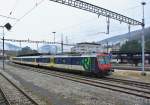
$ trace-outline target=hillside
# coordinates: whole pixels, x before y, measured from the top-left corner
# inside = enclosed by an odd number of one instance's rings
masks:
[[[58,50],[56,45],[45,45],[39,48],[39,53],[48,53],[55,54],[57,51]]]
[[[17,51],[21,48],[17,46],[9,43],[5,43],[4,47],[5,45],[5,50],[12,51]],[[0,42],[0,50],[4,49],[3,48],[3,44],[1,40]]]
[[[135,30],[137,31],[132,31],[130,34],[128,33],[120,35],[119,35],[109,38],[103,40],[98,42],[98,43],[102,43],[101,44],[108,42],[107,41],[111,44],[115,44],[120,42],[124,40],[140,40],[141,39],[141,35],[142,31],[140,30]],[[144,33],[145,31],[145,39],[149,38],[148,39],[150,38],[150,27],[146,27],[148,28],[145,28]]]

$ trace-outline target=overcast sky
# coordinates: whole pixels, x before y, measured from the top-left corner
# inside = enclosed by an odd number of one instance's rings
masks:
[[[42,1],[42,3],[35,8],[28,14],[19,21],[14,20],[1,17],[0,18],[0,25],[3,25],[8,22],[13,26],[12,30],[9,32],[5,32],[5,37],[7,38],[18,39],[28,39],[28,38],[32,40],[42,40],[53,41],[53,36],[52,32],[55,31],[56,33],[56,41],[60,41],[61,37],[60,37],[62,34],[68,38],[68,42],[71,43],[90,41],[90,42],[95,41],[99,41],[103,39],[128,32],[128,25],[123,23],[120,24],[119,22],[111,19],[110,28],[110,34],[108,35],[100,33],[102,32],[106,32],[106,18],[101,16],[100,17],[100,18],[95,14],[85,11],[53,2],[48,0],[0,0],[0,15],[2,15],[9,16],[14,18],[18,18],[18,19],[25,15],[31,8],[35,7],[36,3],[38,3]],[[85,1],[96,5],[105,8],[122,14],[135,19],[141,21],[142,17],[142,8],[141,4],[140,4],[143,0],[83,0]],[[150,10],[150,0],[144,0],[147,4],[145,7],[145,11],[146,27],[150,26],[150,15],[147,10]],[[140,28],[142,27],[138,26],[133,27],[132,25],[131,29],[132,31]],[[0,30],[0,34],[2,32],[1,28]]]

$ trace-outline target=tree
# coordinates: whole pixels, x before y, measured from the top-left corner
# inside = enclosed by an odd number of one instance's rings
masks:
[[[22,47],[21,51],[18,52],[18,55],[25,55],[30,54],[34,54],[39,53],[35,50],[33,50],[29,47],[27,46],[23,48]]]
[[[133,41],[129,41],[122,45],[120,49],[120,51],[125,52],[141,52],[141,43],[138,42],[138,40],[131,40]]]
[[[150,51],[150,39],[147,39],[145,45],[145,49],[146,51]]]

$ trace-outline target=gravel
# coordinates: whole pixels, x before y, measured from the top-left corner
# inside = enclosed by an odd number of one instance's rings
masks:
[[[0,75],[0,79],[1,87],[5,93],[11,105],[35,105],[27,98],[19,91],[18,92],[18,88],[17,90],[13,85],[12,87],[12,84],[5,79],[2,75]]]
[[[31,91],[44,99],[44,100],[48,101],[52,103],[52,105],[150,105],[150,100],[122,93],[109,90],[88,85],[71,81],[63,79],[56,77],[51,76],[44,74],[42,74],[35,72],[27,70],[24,70],[20,68],[16,69],[13,67],[8,66],[6,67],[10,70],[5,71],[15,79],[20,82],[20,84],[24,86],[27,89]]]

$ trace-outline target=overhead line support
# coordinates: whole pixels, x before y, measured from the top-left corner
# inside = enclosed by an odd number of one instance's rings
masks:
[[[45,40],[41,41],[28,40],[30,39],[26,40],[22,40],[10,39],[4,39],[5,41],[16,42],[20,42],[18,43],[22,42],[33,43],[37,43],[35,44],[39,43],[52,44],[62,44],[62,42],[54,42],[56,43],[52,42],[44,41]],[[63,45],[70,46],[76,46],[73,44],[67,44],[63,43]],[[2,41],[3,39],[0,38]]]
[[[49,0],[51,1],[66,5],[74,7],[80,9],[94,13],[98,15],[98,16],[101,15],[107,17],[108,15],[110,19],[111,18],[119,21],[122,22],[129,24],[130,23],[132,25],[143,25],[143,23],[139,21],[132,19],[128,17],[115,12],[111,11],[95,5],[79,0]]]

